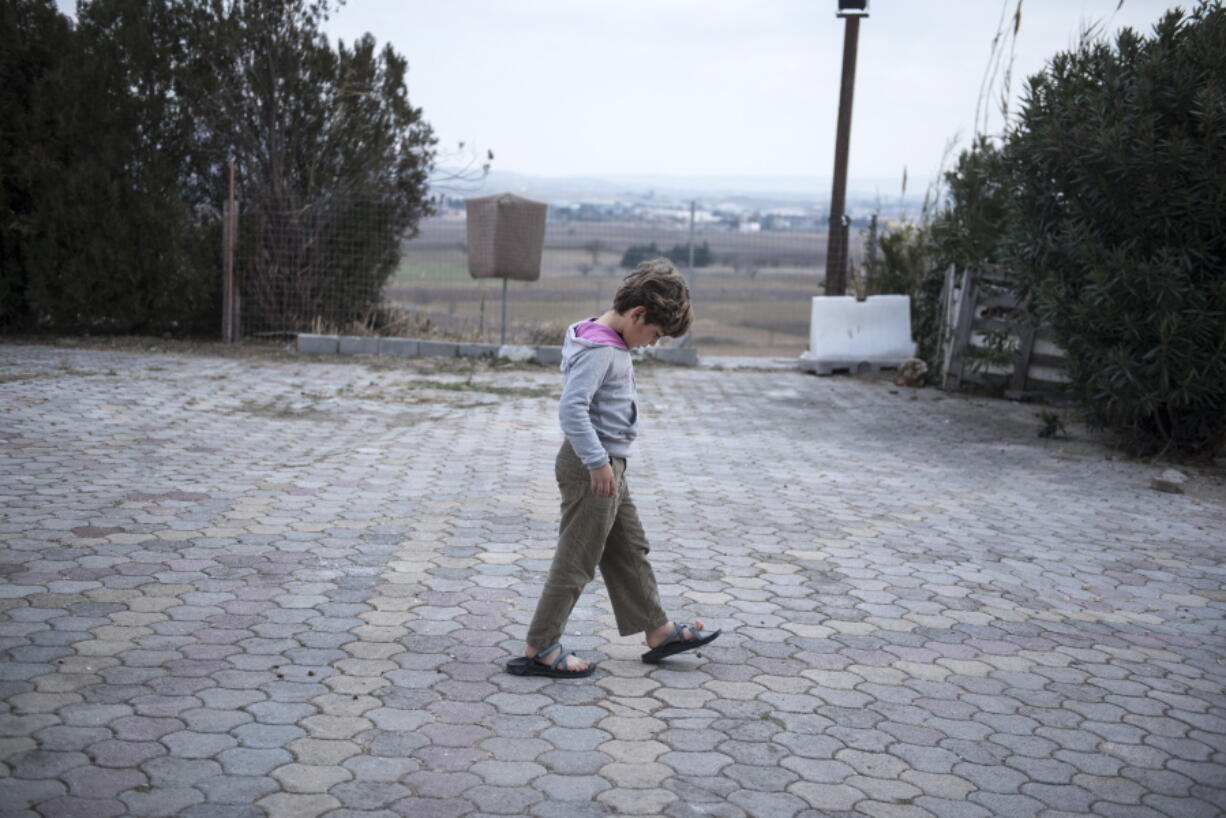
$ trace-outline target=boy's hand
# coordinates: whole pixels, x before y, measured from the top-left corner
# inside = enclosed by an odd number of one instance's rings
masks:
[[[614,496],[616,479],[611,464],[606,464],[598,469],[590,470],[590,483],[592,491],[596,496],[610,498]]]

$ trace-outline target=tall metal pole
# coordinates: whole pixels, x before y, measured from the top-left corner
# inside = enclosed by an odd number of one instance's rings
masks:
[[[845,31],[842,72],[828,238],[825,295],[845,295],[847,285],[848,221],[846,217],[846,193],[850,132],[860,18],[868,15],[862,13],[838,14],[845,20]]]

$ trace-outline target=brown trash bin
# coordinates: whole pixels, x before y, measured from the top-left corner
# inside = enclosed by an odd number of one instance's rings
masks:
[[[499,278],[527,281],[539,280],[547,209],[546,204],[508,193],[504,193],[466,200],[468,258],[470,276],[474,278]]]

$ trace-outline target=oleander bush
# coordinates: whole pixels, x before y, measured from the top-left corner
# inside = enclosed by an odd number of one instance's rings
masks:
[[[1056,55],[1041,72],[1029,79],[1018,116],[1006,136],[1003,158],[1008,191],[1003,252],[1037,318],[1050,324],[1067,355],[1072,386],[1096,424],[1118,433],[1137,452],[1167,451],[1210,458],[1226,442],[1226,9],[1219,0],[1205,0],[1189,12],[1170,10],[1147,37],[1125,28],[1112,42],[1086,39],[1076,49]]]

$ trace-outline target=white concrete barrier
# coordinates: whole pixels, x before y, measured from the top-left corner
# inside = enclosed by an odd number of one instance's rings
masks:
[[[825,374],[844,368],[854,373],[898,366],[904,361],[915,356],[917,346],[911,336],[909,296],[901,295],[869,296],[865,301],[857,301],[853,296],[819,296],[812,299],[809,349],[801,358],[801,368]]]

